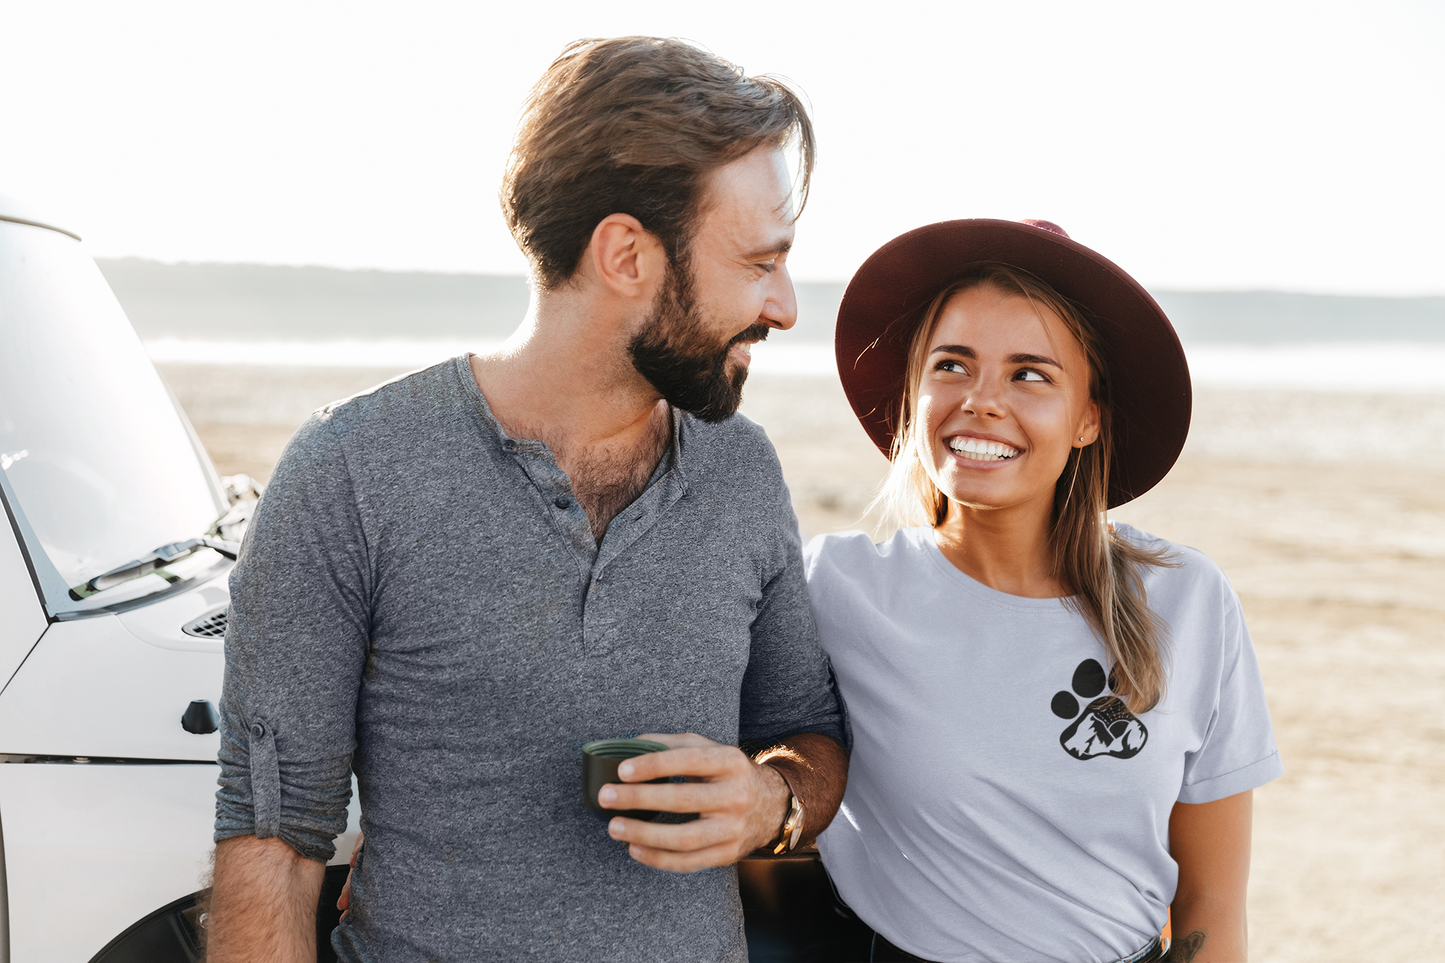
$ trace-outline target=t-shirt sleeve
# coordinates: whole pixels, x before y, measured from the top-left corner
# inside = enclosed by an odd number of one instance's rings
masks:
[[[1186,754],[1180,802],[1193,804],[1209,802],[1261,786],[1284,773],[1274,738],[1259,667],[1237,596],[1228,589],[1221,627],[1223,661],[1217,698],[1202,742],[1197,751]]]
[[[779,484],[783,500],[778,509],[780,566],[764,584],[762,601],[751,627],[751,653],[742,688],[739,739],[743,742],[773,741],[789,735],[811,732],[831,737],[848,749],[851,745],[846,716],[829,660],[820,648],[804,575],[804,566],[797,526],[785,486]]]
[[[254,517],[230,581],[231,602],[226,636],[215,841],[238,836],[279,837],[304,857],[325,862],[335,854],[333,840],[346,826],[357,701],[369,637],[370,574],[366,545],[346,464],[329,413],[320,411],[301,427],[286,447]]]

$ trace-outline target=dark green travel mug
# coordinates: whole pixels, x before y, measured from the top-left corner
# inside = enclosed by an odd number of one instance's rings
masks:
[[[650,819],[657,815],[656,811],[642,810],[623,811],[603,808],[598,804],[598,792],[604,784],[622,782],[618,775],[618,767],[622,761],[639,755],[669,749],[665,744],[639,739],[610,739],[591,742],[583,745],[582,786],[582,801],[586,807],[603,817],[621,816],[637,819]],[[665,777],[650,781],[656,784],[670,781]]]

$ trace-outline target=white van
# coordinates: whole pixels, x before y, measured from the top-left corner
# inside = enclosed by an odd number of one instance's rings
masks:
[[[232,502],[184,414],[177,406],[96,265],[73,234],[14,201],[0,196],[0,637],[0,963],[192,963],[199,958],[197,896],[208,872],[217,774],[217,710],[222,684],[227,581],[249,504]],[[345,875],[343,864],[330,872],[323,907]],[[350,857],[351,839],[338,839],[338,862]],[[357,829],[354,804],[348,837]]]

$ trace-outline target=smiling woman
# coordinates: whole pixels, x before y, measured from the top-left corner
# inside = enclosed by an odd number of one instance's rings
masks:
[[[875,931],[873,960],[1244,960],[1251,790],[1281,773],[1257,667],[1237,599],[1219,570],[1195,551],[1105,520],[1105,511],[1145,492],[1163,477],[1182,448],[1189,421],[1189,380],[1182,350],[1163,311],[1126,273],[1049,224],[973,220],[935,224],[895,239],[869,259],[851,282],[838,317],[839,374],[856,414],[894,466],[880,499],[915,526],[876,546],[861,533],[822,536],[807,547],[809,587],[820,636],[849,708],[855,743],[841,813],[818,842],[842,899]],[[1172,912],[1175,943],[1160,938]]]

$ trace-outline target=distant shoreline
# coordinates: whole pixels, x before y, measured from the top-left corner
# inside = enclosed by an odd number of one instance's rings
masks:
[[[451,274],[237,264],[172,264],[127,258],[97,261],[140,335],[147,340],[169,338],[208,341],[248,340],[371,341],[383,339],[441,340],[506,338],[526,313],[530,293],[522,276]],[[1445,296],[1392,298],[1257,291],[1160,291],[1152,292],[1187,344],[1253,345],[1348,342],[1445,343]],[[792,341],[825,344],[831,341],[833,325],[844,290],[843,283],[797,282],[798,324],[788,335]]]
[[[1185,343],[1193,381],[1199,386],[1246,389],[1445,394],[1445,343],[1341,342],[1324,344],[1241,345]],[[156,337],[144,343],[157,363],[332,368],[391,368],[399,371],[425,366],[467,351],[486,351],[500,342],[490,339],[457,337],[448,339],[399,339],[312,341],[294,340],[201,340]],[[836,367],[831,345],[792,341],[790,333],[754,348],[752,370],[758,374],[835,378]]]

